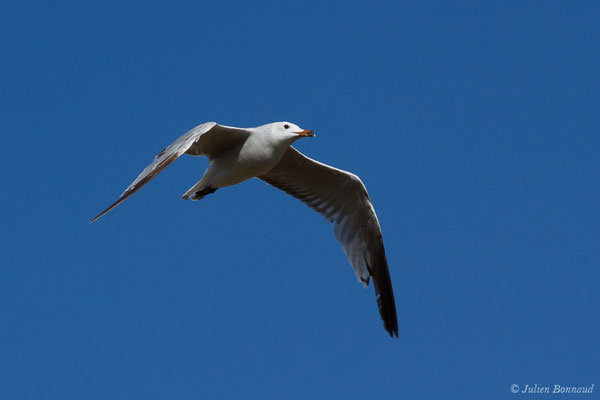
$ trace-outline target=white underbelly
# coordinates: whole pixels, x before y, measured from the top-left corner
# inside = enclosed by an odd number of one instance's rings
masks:
[[[253,166],[249,167],[247,166],[237,168],[229,168],[218,173],[211,182],[211,186],[216,187],[222,187],[234,185],[242,182],[246,180],[263,174],[267,172],[271,168],[269,167]]]
[[[280,159],[283,151],[278,151],[272,148],[261,148],[261,152],[251,151],[243,148],[225,154],[213,160],[212,164],[210,168],[214,174],[210,183],[212,187],[222,187],[234,185],[242,182],[248,179],[264,174],[276,165]]]

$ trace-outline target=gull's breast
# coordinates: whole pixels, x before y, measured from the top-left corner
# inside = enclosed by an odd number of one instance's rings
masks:
[[[240,147],[225,153],[214,159],[211,168],[215,168],[218,171],[214,179],[214,183],[220,187],[233,185],[263,174],[267,172],[275,166],[281,158],[285,149],[280,149],[267,143],[252,143],[249,139]]]

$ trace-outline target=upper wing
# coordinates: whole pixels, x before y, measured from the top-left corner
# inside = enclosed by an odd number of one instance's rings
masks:
[[[89,222],[93,222],[107,213],[121,203],[151,180],[175,160],[184,153],[194,155],[205,155],[211,158],[245,140],[249,136],[249,131],[241,128],[237,128],[220,125],[214,122],[207,122],[192,129],[180,137],[174,142],[164,149],[156,156],[151,164],[147,166],[121,195],[118,200]]]
[[[398,329],[395,302],[380,227],[376,214],[364,185],[358,176],[308,158],[290,146],[277,165],[259,178],[297,198],[331,221],[335,221],[334,235],[341,243],[358,279],[367,287],[370,277],[373,278],[380,314],[385,328],[391,336],[398,335]]]

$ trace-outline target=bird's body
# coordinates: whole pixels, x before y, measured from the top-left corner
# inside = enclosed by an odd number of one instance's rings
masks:
[[[398,333],[395,303],[379,223],[364,185],[356,175],[318,162],[303,155],[290,145],[300,138],[314,136],[313,131],[300,129],[297,125],[286,122],[273,123],[254,128],[235,128],[209,122],[192,129],[159,153],[126,190],[118,200],[91,221],[96,220],[114,208],[148,182],[182,154],[205,155],[209,158],[209,167],[200,180],[181,197],[185,199],[199,200],[220,188],[237,184],[253,177],[257,177],[297,198],[336,224],[334,232],[341,243],[359,281],[366,287],[373,278],[380,313],[386,329],[392,337]]]
[[[291,143],[299,138],[298,134],[286,140],[279,140],[268,130],[262,130],[255,128],[247,128],[249,132],[248,138],[244,141],[210,159],[210,165],[200,181],[186,192],[182,197],[186,199],[193,196],[194,192],[206,187],[219,188],[234,185],[267,172],[277,164]]]

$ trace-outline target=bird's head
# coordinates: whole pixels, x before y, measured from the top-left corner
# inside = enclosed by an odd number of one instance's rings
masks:
[[[298,139],[302,137],[314,137],[316,136],[312,130],[303,129],[296,125],[292,123],[288,122],[274,122],[276,123],[269,124],[271,133],[278,136],[283,137],[290,139]]]

